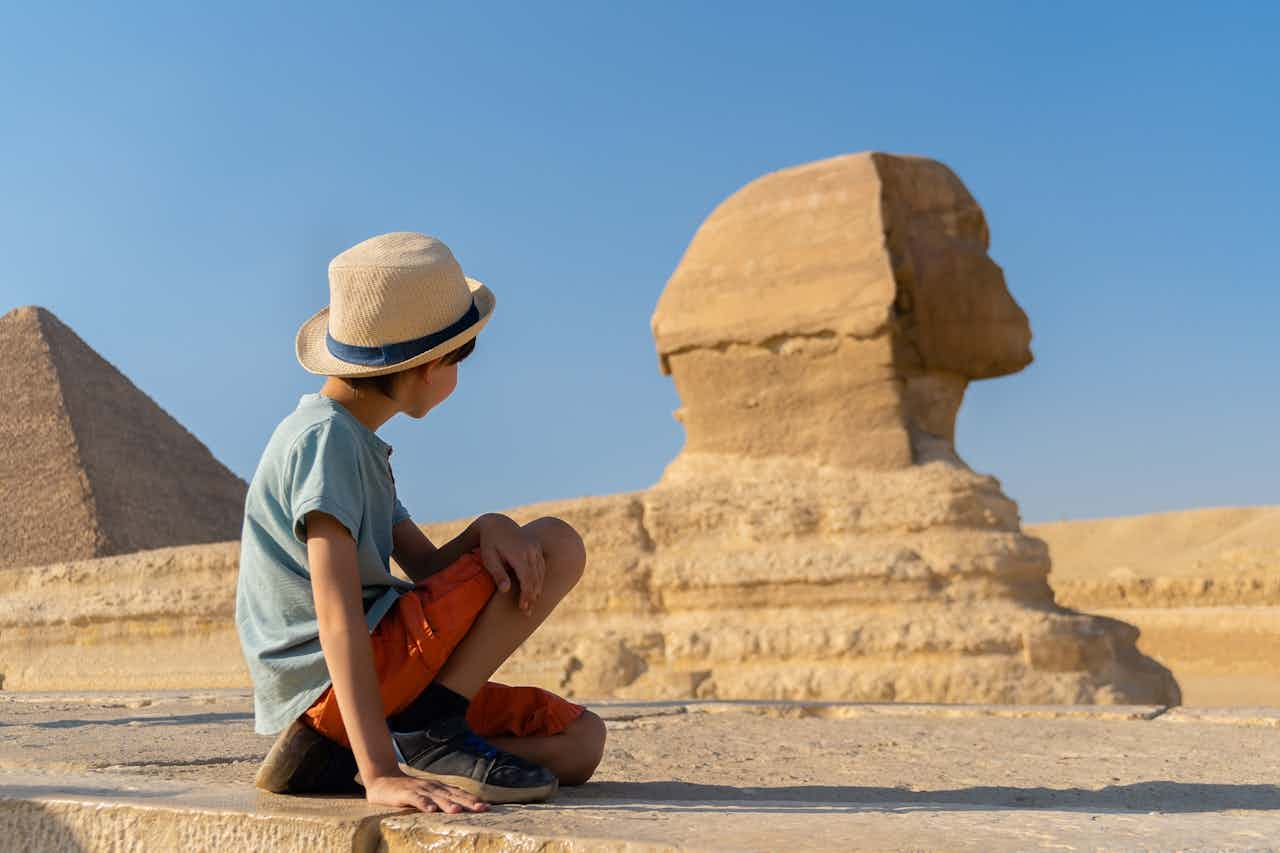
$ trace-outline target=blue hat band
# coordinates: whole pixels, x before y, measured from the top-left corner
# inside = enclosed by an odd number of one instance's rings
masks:
[[[416,339],[379,346],[359,346],[343,343],[334,339],[326,330],[326,347],[333,356],[345,362],[367,366],[390,366],[407,361],[445,342],[464,331],[481,319],[478,308],[473,300],[472,305],[460,319],[444,329]]]

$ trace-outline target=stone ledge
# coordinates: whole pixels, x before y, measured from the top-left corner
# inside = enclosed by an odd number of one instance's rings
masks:
[[[847,719],[876,716],[893,717],[934,717],[1075,718],[1139,720],[1155,719],[1171,709],[1160,705],[1023,705],[765,700],[581,700],[606,720],[624,721],[629,719],[686,714],[744,713],[783,718],[810,717],[828,719]],[[103,708],[133,709],[156,708],[174,704],[215,705],[251,702],[251,691],[237,688],[199,690],[0,692],[0,709],[7,703],[30,705],[85,705]]]
[[[995,851],[1019,850],[1055,839],[1080,847],[1263,849],[1280,834],[1280,812],[1122,810],[960,805],[940,796],[936,802],[904,790],[902,799],[844,803],[827,799],[698,798],[657,801],[629,798],[570,798],[541,806],[498,808],[486,815],[419,815],[372,810],[357,799],[276,797],[241,786],[140,784],[135,780],[0,774],[0,833],[23,849],[55,851],[134,850],[210,850],[343,851],[373,853],[522,850],[543,853],[645,853],[674,850],[879,850],[931,848]]]
[[[1170,709],[1103,707],[936,706],[704,701],[594,703],[609,723],[611,741],[596,781],[537,806],[498,808],[484,815],[422,815],[369,808],[360,798],[280,797],[258,792],[249,783],[271,740],[251,734],[251,701],[244,690],[88,693],[0,696],[0,836],[15,849],[95,851],[130,849],[237,849],[375,851],[521,850],[572,853],[603,851],[941,848],[1002,851],[1057,844],[1082,848],[1265,848],[1280,836],[1280,790],[1274,776],[1280,745],[1256,720],[1267,719],[1268,709]]]
[[[1280,728],[1280,708],[1270,707],[1178,707],[1169,710],[1167,714],[1162,715],[1160,719],[1167,722],[1187,722],[1223,724],[1241,726],[1254,726]]]
[[[1066,718],[1118,720],[1151,720],[1166,712],[1169,706],[1153,705],[1014,705],[915,703],[870,703],[732,700],[699,700],[682,703],[686,713],[748,713],[781,718],[853,719],[875,717],[974,718],[981,717],[1061,719]],[[602,704],[592,707],[603,707],[613,712],[627,706],[622,703]],[[677,703],[651,703],[655,705],[673,705]]]
[[[375,850],[379,813],[358,800],[345,801],[273,796],[244,785],[192,784],[146,780],[112,773],[0,772],[0,837],[22,840],[16,849],[45,850],[153,849],[158,850],[230,850],[234,849],[307,850]]]

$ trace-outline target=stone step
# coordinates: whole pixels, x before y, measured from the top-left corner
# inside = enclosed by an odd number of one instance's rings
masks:
[[[1280,756],[1277,711],[1263,708],[1167,709],[1156,706],[970,706],[804,702],[636,701],[592,704],[609,725],[610,741],[598,778],[543,805],[498,807],[483,815],[431,815],[374,808],[358,797],[284,797],[257,791],[250,780],[271,739],[251,734],[251,699],[243,690],[17,694],[0,692],[0,851],[383,851],[387,853],[516,850],[546,853],[676,850],[724,851],[937,849],[1000,851],[1045,847],[1267,849],[1280,840],[1280,789],[1273,775]]]
[[[1280,814],[1273,812],[1247,814],[1206,811],[1110,811],[1103,809],[981,807],[916,797],[868,802],[836,802],[817,785],[808,799],[701,798],[665,800],[567,795],[545,805],[496,808],[487,815],[422,815],[373,809],[357,798],[282,797],[227,784],[180,784],[98,774],[0,773],[0,833],[5,849],[32,851],[323,851],[390,853],[509,850],[574,853],[666,851],[882,850],[886,849],[1021,850],[1048,840],[1068,841],[1076,848],[1265,848],[1280,837]]]

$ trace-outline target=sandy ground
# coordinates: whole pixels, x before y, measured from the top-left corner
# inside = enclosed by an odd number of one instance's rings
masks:
[[[1118,708],[704,704],[599,705],[610,722],[610,745],[595,782],[565,791],[553,803],[461,818],[416,816],[381,822],[387,850],[411,849],[429,838],[443,849],[488,849],[470,835],[440,842],[458,832],[560,838],[558,849],[623,849],[610,844],[656,845],[660,849],[1083,849],[1269,848],[1280,843],[1280,715],[1273,711]],[[245,691],[213,691],[194,694],[0,695],[0,830],[5,803],[43,803],[41,816],[70,832],[76,803],[100,809],[103,802],[172,809],[265,815],[289,813],[301,801],[253,792],[249,782],[271,739],[251,734],[251,704]],[[327,800],[326,818],[367,819],[363,800]],[[35,819],[10,810],[11,831],[21,833]],[[93,849],[93,845],[67,843],[66,849]]]

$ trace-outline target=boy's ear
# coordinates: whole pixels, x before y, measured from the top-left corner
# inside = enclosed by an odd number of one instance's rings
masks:
[[[431,371],[442,363],[442,358],[426,362],[413,369],[418,372],[418,377],[424,382],[429,380]]]

